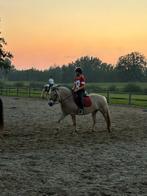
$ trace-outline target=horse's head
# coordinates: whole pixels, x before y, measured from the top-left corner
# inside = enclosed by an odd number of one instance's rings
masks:
[[[58,85],[54,85],[53,88],[52,86],[49,92],[49,97],[48,95],[49,99],[49,105],[52,106],[57,103],[61,103],[61,104],[67,101],[69,101],[69,98],[73,97],[72,96],[72,92],[69,88],[62,86]]]
[[[58,86],[55,86],[51,88],[49,92],[49,97],[48,95],[49,99],[49,105],[52,106],[55,104],[60,102],[60,95]]]

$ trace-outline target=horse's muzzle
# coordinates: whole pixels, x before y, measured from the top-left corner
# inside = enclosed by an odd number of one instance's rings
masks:
[[[54,103],[51,99],[48,104],[50,107],[54,105]]]

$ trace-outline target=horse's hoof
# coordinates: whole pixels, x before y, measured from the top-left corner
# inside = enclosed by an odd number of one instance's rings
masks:
[[[56,122],[59,124],[62,122],[59,120]]]
[[[55,130],[55,133],[53,134],[58,135],[59,133],[60,128],[58,126]]]
[[[78,131],[76,129],[73,133],[74,135],[78,135]]]
[[[59,132],[57,131],[53,134],[56,136],[60,135],[59,134]]]

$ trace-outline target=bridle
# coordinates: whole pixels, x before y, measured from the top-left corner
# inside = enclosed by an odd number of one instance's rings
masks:
[[[58,94],[56,90],[57,89],[54,89],[55,95],[54,93],[55,98],[54,99],[50,98],[49,99],[49,100],[54,102],[54,104],[58,104],[57,99],[58,98]],[[60,101],[59,100],[59,102],[60,102]]]
[[[71,97],[74,95],[72,94],[67,96],[63,99],[61,99],[61,98],[58,94],[58,92],[57,94],[58,89],[54,89],[55,93],[55,97],[56,96],[54,100],[50,99],[56,103],[54,104],[59,104],[57,102],[57,98],[59,98],[59,103],[63,102],[61,103],[63,103]]]

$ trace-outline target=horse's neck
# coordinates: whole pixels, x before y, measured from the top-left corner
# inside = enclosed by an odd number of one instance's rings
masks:
[[[72,91],[69,89],[65,87],[61,87],[60,89],[60,93],[61,101],[64,101],[66,99],[73,99],[72,95]]]

